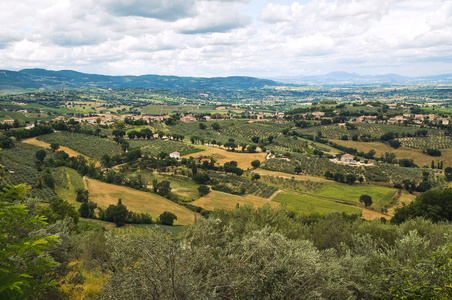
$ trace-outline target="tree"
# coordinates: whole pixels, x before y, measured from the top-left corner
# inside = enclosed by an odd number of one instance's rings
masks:
[[[411,203],[403,207],[396,209],[394,217],[391,219],[391,223],[398,224],[417,217],[422,217],[430,220],[434,222],[448,221],[452,221],[452,188],[447,188],[443,190],[428,190],[420,195]]]
[[[252,142],[257,144],[259,142],[260,138],[257,136],[253,136],[251,139]]]
[[[257,181],[255,180],[259,180],[261,178],[260,174],[257,173],[253,173],[251,179]]]
[[[220,125],[216,122],[212,124],[211,127],[213,130],[218,131],[220,129]]]
[[[46,154],[45,150],[38,150],[35,154],[35,156],[38,160],[39,161],[42,163],[43,163],[45,156],[46,158],[47,152]]]
[[[207,183],[210,179],[209,175],[207,173],[203,172],[196,172],[196,174],[194,174],[193,179],[197,184],[203,184]]]
[[[303,171],[302,170],[301,166],[297,166],[294,168],[294,172],[297,174],[299,174]]]
[[[51,143],[50,145],[50,149],[51,148],[53,152],[56,152],[60,147],[59,143]]]
[[[164,196],[169,194],[171,192],[170,181],[166,180],[163,180],[157,184],[157,194]]]
[[[167,225],[172,226],[175,220],[177,220],[177,216],[170,212],[166,211],[159,216],[160,223],[163,225]]]
[[[123,140],[120,145],[122,149],[124,152],[125,154],[129,148],[130,145],[129,144],[127,141]]]
[[[251,162],[251,166],[256,169],[257,168],[259,168],[261,163],[260,162],[259,160],[254,160]]]
[[[356,176],[353,174],[347,174],[346,177],[346,182],[349,184],[353,184],[356,180]]]
[[[360,203],[364,203],[364,204],[366,208],[372,205],[373,201],[372,202],[372,197],[368,195],[364,194],[360,196],[359,201]]]
[[[56,235],[48,234],[45,229],[47,224],[44,216],[33,214],[25,205],[18,203],[23,200],[26,191],[28,187],[24,185],[6,187],[0,194],[0,243],[1,247],[0,256],[0,299],[30,299],[41,298],[44,293],[56,285],[57,283],[52,277],[52,271],[59,265],[50,254],[50,250],[58,245],[59,241]]]
[[[122,226],[127,222],[127,218],[129,213],[126,206],[122,204],[122,201],[120,197],[116,206],[114,205],[110,205],[105,212],[105,217],[107,221],[114,222],[118,228]]]
[[[198,189],[199,194],[201,197],[208,194],[210,192],[210,188],[206,185],[203,184],[199,186]]]
[[[76,201],[79,202],[83,203],[84,202],[88,202],[89,196],[89,191],[82,188],[76,188],[75,193],[76,191]]]
[[[199,123],[199,127],[201,130],[205,130],[206,129],[206,125],[203,123]]]

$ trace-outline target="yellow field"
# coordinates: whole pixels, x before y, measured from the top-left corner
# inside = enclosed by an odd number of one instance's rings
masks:
[[[26,139],[23,139],[22,142],[26,143],[40,147],[50,149],[50,144],[42,141],[40,141],[35,138],[30,138]],[[64,146],[60,146],[59,149],[59,150],[63,150],[65,152],[71,157],[76,157],[79,155],[81,155],[88,159],[90,158],[76,151]]]
[[[208,147],[208,150],[203,151],[192,154],[185,155],[184,157],[196,156],[200,155],[213,157],[218,164],[222,165],[227,162],[232,161],[236,161],[239,168],[244,169],[252,168],[251,163],[254,160],[264,161],[267,153],[249,153],[233,152],[225,150],[220,148]]]
[[[297,175],[274,171],[259,168],[255,170],[252,171],[261,175],[266,175],[270,176],[286,178],[291,179],[292,177],[296,180],[302,181],[311,180],[309,181],[323,182],[330,183],[334,182],[334,181],[326,179],[326,178],[317,177],[306,175]]]
[[[363,142],[336,140],[332,140],[330,141],[340,145],[357,149],[358,151],[367,152],[373,148],[376,152],[375,157],[380,157],[382,153],[386,152],[391,153],[395,153],[397,159],[403,158],[408,159],[413,159],[416,164],[421,167],[426,165],[430,167],[432,160],[436,162],[443,161],[444,163],[443,168],[445,168],[452,165],[452,149],[441,150],[443,156],[439,157],[433,157],[422,153],[422,150],[401,146],[397,149],[395,149],[386,144],[379,142]]]
[[[234,195],[217,191],[211,191],[210,193],[190,203],[191,204],[201,207],[207,210],[212,210],[220,208],[229,209],[234,209],[238,202],[240,206],[247,205],[251,205],[254,207],[259,207],[264,205],[269,204],[275,207],[279,205],[279,203],[275,202],[262,198],[252,195],[247,195],[243,197],[242,196]]]
[[[106,208],[111,204],[116,205],[120,197],[122,199],[122,203],[126,206],[128,210],[141,213],[148,213],[155,220],[159,215],[165,211],[169,211],[176,215],[178,219],[175,222],[176,225],[186,225],[192,223],[194,220],[194,213],[187,209],[167,199],[157,195],[124,187],[106,183],[85,177],[85,187],[89,192],[90,200],[96,203],[99,207]]]

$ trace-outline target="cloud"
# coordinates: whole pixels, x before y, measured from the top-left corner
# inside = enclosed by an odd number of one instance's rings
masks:
[[[103,0],[100,2],[106,9],[106,10],[117,16],[133,16],[158,19],[166,21],[175,21],[182,18],[191,17],[197,13],[194,5],[194,1],[188,0]]]

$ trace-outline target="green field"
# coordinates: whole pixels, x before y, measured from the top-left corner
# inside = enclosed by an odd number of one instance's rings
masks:
[[[81,204],[75,201],[76,197],[75,189],[80,188],[84,188],[84,184],[81,175],[78,174],[76,170],[66,167],[59,167],[58,169],[60,170],[63,177],[55,188],[55,191],[60,198],[67,201],[72,204],[78,208]]]
[[[288,209],[298,213],[310,213],[317,212],[321,214],[325,214],[333,212],[344,212],[350,214],[356,214],[361,215],[361,209],[357,207],[350,205],[343,204],[332,201],[316,198],[312,196],[297,194],[286,192],[281,192],[274,197],[272,201],[278,202],[286,206]]]
[[[359,199],[361,195],[366,194],[372,197],[373,202],[372,207],[378,209],[380,209],[386,205],[393,203],[393,198],[396,193],[396,189],[379,186],[364,184],[356,184],[352,185],[335,183],[330,184],[324,184],[321,188],[314,192],[309,194],[316,196],[339,200],[352,203],[357,204],[359,203]]]

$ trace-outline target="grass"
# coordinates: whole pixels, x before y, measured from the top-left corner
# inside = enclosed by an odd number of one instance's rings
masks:
[[[211,191],[210,193],[190,203],[190,204],[201,207],[207,210],[212,210],[221,208],[224,209],[234,209],[238,203],[241,206],[246,205],[250,205],[255,207],[259,207],[264,205],[269,204],[273,206],[277,206],[280,204],[253,195],[239,196],[221,192],[217,191]]]
[[[106,208],[111,204],[116,205],[120,197],[124,205],[131,211],[150,214],[154,221],[165,211],[169,211],[176,215],[178,219],[174,223],[178,225],[186,225],[192,223],[194,219],[193,212],[163,197],[147,192],[135,190],[127,187],[110,184],[98,181],[93,179],[85,178],[85,183],[89,192],[91,201],[96,202],[99,207]]]
[[[145,172],[139,172],[146,180],[149,186],[152,185],[153,179],[157,179],[159,182],[163,180],[169,180],[171,184],[172,191],[171,192],[183,198],[182,200],[190,201],[199,198],[199,194],[197,189],[199,185],[195,184],[193,181],[180,179],[176,177],[163,175],[157,173]]]
[[[380,209],[386,205],[393,203],[393,198],[397,191],[391,188],[366,184],[356,184],[352,185],[336,183],[332,183],[330,184],[325,184],[318,190],[314,192],[309,194],[313,196],[323,197],[331,199],[339,200],[351,203],[358,204],[361,195],[366,194],[372,197],[373,202],[372,207],[378,209]]]
[[[66,167],[58,167],[65,175],[67,179],[67,183],[66,186],[56,186],[55,191],[60,198],[67,201],[72,204],[78,209],[81,204],[75,201],[76,197],[75,189],[80,188],[84,188],[83,178],[78,174],[76,170]]]
[[[310,213],[317,212],[321,214],[325,214],[333,212],[344,212],[350,214],[356,214],[361,215],[362,211],[360,208],[350,205],[343,204],[328,200],[320,199],[313,196],[297,194],[286,192],[281,192],[274,197],[273,201],[278,202],[286,206],[290,210],[300,213]]]

